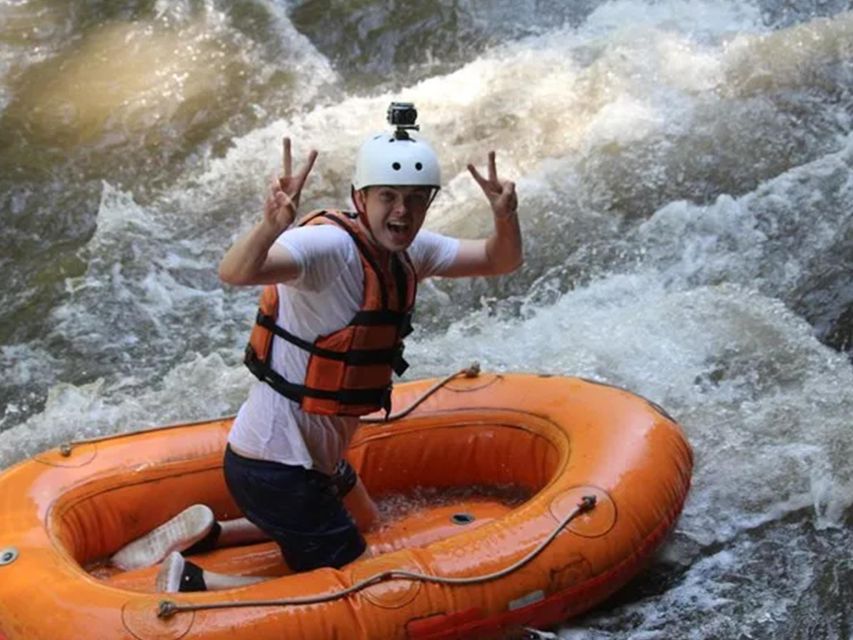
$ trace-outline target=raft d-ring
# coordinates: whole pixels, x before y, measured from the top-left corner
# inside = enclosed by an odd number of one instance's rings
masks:
[[[609,532],[615,525],[617,518],[617,511],[615,503],[609,494],[603,489],[597,487],[581,485],[569,488],[556,496],[552,501],[550,507],[550,512],[553,518],[558,522],[574,509],[580,509],[579,515],[566,525],[566,530],[586,538],[594,538],[602,536]]]
[[[8,547],[6,548],[0,549],[0,566],[3,566],[11,564],[19,557],[19,553],[16,547]]]
[[[145,596],[126,603],[122,606],[121,614],[123,625],[130,635],[122,636],[139,640],[180,640],[188,634],[194,625],[196,612],[191,610],[163,617],[159,615],[163,609],[162,598],[154,600],[154,596],[174,595],[172,594],[141,594]]]

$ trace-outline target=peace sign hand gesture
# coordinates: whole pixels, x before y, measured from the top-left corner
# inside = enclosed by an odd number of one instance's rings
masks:
[[[318,155],[318,151],[311,149],[308,158],[299,171],[294,175],[292,169],[291,142],[290,137],[283,137],[283,174],[272,181],[264,206],[264,221],[279,232],[284,231],[294,221],[302,189]]]
[[[500,180],[497,175],[495,155],[495,151],[490,151],[488,155],[488,179],[484,178],[472,163],[468,165],[468,170],[482,189],[490,204],[496,218],[508,218],[517,212],[518,202],[514,182],[506,180]]]

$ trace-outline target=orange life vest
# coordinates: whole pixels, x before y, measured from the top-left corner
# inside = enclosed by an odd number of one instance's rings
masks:
[[[267,285],[261,295],[256,322],[251,334],[244,361],[253,374],[284,396],[299,404],[301,409],[311,414],[360,416],[382,409],[390,413],[391,382],[392,372],[401,375],[408,365],[402,357],[403,339],[411,330],[411,317],[416,293],[417,279],[414,267],[406,252],[393,253],[387,265],[370,242],[366,233],[357,222],[357,214],[338,211],[320,211],[309,215],[298,225],[335,224],[347,232],[357,247],[364,274],[364,290],[361,308],[346,326],[325,336],[321,336],[312,343],[290,333],[276,322],[279,308],[277,285]],[[305,378],[301,383],[287,380],[271,367],[271,358],[274,335],[310,353]]]

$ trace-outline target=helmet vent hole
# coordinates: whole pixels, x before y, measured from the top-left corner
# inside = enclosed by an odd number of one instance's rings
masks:
[[[392,168],[396,171],[399,171],[401,168],[401,166],[399,162],[395,162],[392,164]]]
[[[419,171],[422,170],[423,166],[422,163],[418,162],[415,165],[415,169]]]

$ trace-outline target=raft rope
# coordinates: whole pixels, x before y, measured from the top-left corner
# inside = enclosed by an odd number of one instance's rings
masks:
[[[410,413],[428,398],[455,378],[462,376],[469,378],[479,377],[480,367],[479,362],[474,362],[469,366],[449,375],[437,382],[403,410],[396,412],[385,417],[374,418],[363,417],[359,420],[364,423],[377,423],[390,422],[404,417]],[[58,448],[60,453],[63,457],[69,457],[75,446],[95,443],[123,436],[131,436],[140,433],[154,432],[196,425],[206,424],[215,420],[225,420],[236,417],[232,415],[191,422],[185,422],[165,425],[139,431],[119,434],[112,434],[85,439],[80,439],[60,444]]]
[[[455,378],[462,376],[469,378],[474,378],[479,376],[480,370],[480,366],[478,362],[471,363],[471,365],[445,377],[434,384],[425,392],[403,410],[390,414],[386,417],[379,417],[373,418],[365,416],[359,420],[364,423],[380,423],[394,421],[406,416],[432,395]]]
[[[485,575],[458,578],[434,576],[418,572],[395,570],[386,571],[375,574],[337,592],[314,596],[268,600],[218,602],[202,604],[179,604],[169,600],[161,600],[158,606],[157,618],[168,619],[177,613],[216,609],[226,609],[248,607],[276,607],[318,604],[338,600],[377,584],[388,581],[400,579],[456,586],[478,584],[502,578],[526,565],[542,552],[571,521],[580,515],[595,508],[597,500],[595,495],[584,496],[571,512],[561,520],[551,533],[534,549],[522,558],[505,568]]]

